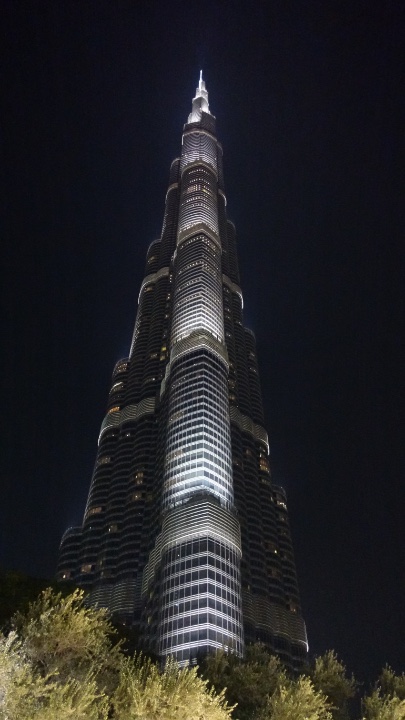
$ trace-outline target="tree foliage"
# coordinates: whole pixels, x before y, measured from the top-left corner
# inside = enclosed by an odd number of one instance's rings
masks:
[[[316,687],[314,681],[304,675],[296,679],[290,675],[276,656],[271,654],[263,644],[258,643],[246,647],[245,659],[241,660],[222,651],[205,659],[202,665],[202,671],[217,691],[226,689],[226,697],[231,704],[238,703],[233,716],[239,720],[332,720],[332,707],[326,689],[331,693],[340,682],[344,685],[345,667],[339,663],[334,655],[319,660],[316,666],[318,684],[322,678],[324,687]],[[347,693],[342,693],[345,699]]]
[[[340,661],[334,651],[330,650],[320,656],[316,657],[314,667],[311,673],[311,677],[315,690],[322,692],[328,699],[332,707],[332,711],[333,720],[347,720],[349,716],[349,701],[354,697],[356,690],[356,683],[353,677],[349,678],[347,672],[345,665]]]
[[[268,697],[266,706],[259,716],[259,720],[331,720],[332,716],[330,710],[330,706],[325,695],[321,692],[316,690],[310,678],[301,675],[296,681],[292,680],[287,680],[279,685],[273,694]]]
[[[85,607],[83,603],[84,595],[83,590],[76,590],[66,597],[49,589],[42,592],[38,599],[29,605],[28,613],[17,613],[12,620],[12,625],[23,643],[25,654],[32,665],[42,676],[57,673],[60,681],[70,678],[80,681],[91,675],[103,687],[110,684],[111,677],[118,673],[120,658],[119,644],[113,645],[115,631],[108,618],[107,610]]]
[[[398,675],[387,664],[383,669],[376,683],[377,688],[379,688],[382,695],[399,698],[401,700],[405,700],[405,674]]]
[[[363,720],[405,720],[405,700],[395,696],[383,695],[379,689],[377,689],[370,695],[364,698],[362,703],[363,713]]]
[[[232,720],[348,720],[349,704],[356,690],[356,684],[334,652],[330,651],[315,659],[314,667],[297,678],[288,673],[281,661],[260,644],[247,646],[244,660],[222,651],[201,660],[201,668],[180,668],[172,659],[167,661],[165,668],[138,652],[131,657],[111,624],[106,611],[85,606],[83,593],[77,589],[68,597],[47,588],[35,601],[30,603],[26,612],[18,611],[8,624],[12,629],[6,634],[0,634],[0,720]],[[362,720],[405,720],[405,675],[397,675],[388,665],[383,670],[372,691],[362,700]]]
[[[226,720],[230,718],[232,708],[227,704],[223,692],[217,695],[213,689],[207,690],[207,682],[198,676],[196,668],[181,668],[172,660],[168,660],[163,672],[149,660],[140,655],[131,660],[126,660],[123,664],[119,684],[113,698],[114,716],[122,720]]]
[[[387,665],[382,671],[371,694],[365,697],[362,702],[363,716],[363,720],[405,720],[405,674],[398,675]]]
[[[286,678],[285,670],[277,657],[269,653],[263,644],[258,643],[246,647],[245,657],[242,661],[234,655],[227,654],[222,650],[213,655],[208,655],[201,664],[201,671],[218,693],[226,688],[226,696],[230,704],[237,705],[233,716],[239,720],[251,720],[266,707],[267,699]]]
[[[116,635],[105,611],[87,607],[83,603],[83,592],[78,590],[66,597],[49,589],[44,591],[36,601],[30,604],[27,613],[18,612],[12,620],[13,631],[7,636],[0,636],[0,720],[126,720],[140,718],[146,720],[230,720],[232,708],[227,704],[223,693],[218,695],[207,687],[207,682],[198,676],[196,669],[179,669],[176,663],[169,661],[163,672],[150,660],[139,655],[131,659],[124,657],[120,643],[115,642]]]
[[[83,720],[108,720],[108,702],[104,694],[99,692],[95,680],[90,674],[80,681],[71,678],[62,683],[56,673],[43,676],[35,670],[25,655],[23,646],[13,632],[8,637],[0,639],[0,720],[7,720]]]

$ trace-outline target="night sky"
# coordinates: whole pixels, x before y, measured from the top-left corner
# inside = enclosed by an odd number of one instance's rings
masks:
[[[228,211],[237,228],[246,323],[256,332],[274,480],[287,488],[303,610],[312,653],[334,648],[361,680],[373,680],[385,661],[403,671],[405,638],[403,602],[405,497],[403,388],[404,245],[401,241],[403,176],[403,60],[404,2],[390,0],[379,3],[338,0],[276,0],[249,2],[149,2],[120,0],[29,2],[3,0],[0,25],[2,62],[1,159],[4,311],[2,329],[2,436],[1,567],[41,577],[53,576],[60,538],[67,525],[81,522],[114,363],[129,351],[147,245],[160,234],[170,161],[180,153],[182,127],[187,118],[202,66],[223,147]]]

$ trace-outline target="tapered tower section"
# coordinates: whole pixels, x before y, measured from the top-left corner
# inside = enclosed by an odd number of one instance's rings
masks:
[[[211,113],[202,74],[183,133],[181,157],[172,163],[162,234],[149,247],[129,357],[116,363],[106,416],[101,427],[96,463],[82,527],[69,529],[62,540],[58,570],[59,581],[72,580],[89,590],[89,602],[107,606],[122,621],[138,626],[147,646],[162,657],[172,655],[181,663],[192,661],[199,655],[223,647],[242,656],[245,641],[262,640],[292,668],[299,667],[306,655],[306,634],[301,615],[284,491],[271,484],[268,440],[265,432],[254,335],[244,325],[234,225],[227,219],[222,168],[222,149],[216,138],[215,119]]]

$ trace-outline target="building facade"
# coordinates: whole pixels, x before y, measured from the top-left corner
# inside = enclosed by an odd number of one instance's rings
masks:
[[[58,581],[72,581],[89,591],[89,602],[108,607],[119,620],[138,627],[148,647],[162,657],[172,655],[182,664],[193,660],[200,654],[224,647],[242,656],[244,643],[261,640],[292,668],[300,667],[307,654],[307,640],[300,605],[284,490],[271,482],[268,438],[265,430],[254,334],[245,327],[234,226],[227,218],[222,165],[222,148],[216,137],[215,118],[210,112],[205,84],[201,77],[182,138],[181,154],[171,165],[161,237],[150,244],[129,356],[115,365],[105,418],[101,426],[96,460],[82,526],[68,529],[62,539],[57,573]]]

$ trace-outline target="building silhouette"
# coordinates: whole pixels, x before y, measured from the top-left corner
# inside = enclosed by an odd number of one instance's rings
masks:
[[[292,668],[300,667],[307,653],[306,631],[301,613],[285,493],[271,482],[268,438],[265,430],[254,334],[244,326],[234,224],[227,219],[222,166],[222,148],[216,137],[215,118],[209,110],[208,94],[201,74],[192,109],[183,131],[181,155],[171,165],[161,237],[149,245],[129,357],[119,361],[114,368],[106,415],[101,426],[97,455],[82,526],[68,529],[62,538],[57,574],[59,581],[72,581],[89,591],[89,602],[107,607],[121,621],[138,627],[148,647],[162,657],[173,654],[180,663],[192,661],[200,654],[224,647],[242,656],[245,643],[261,640]]]

